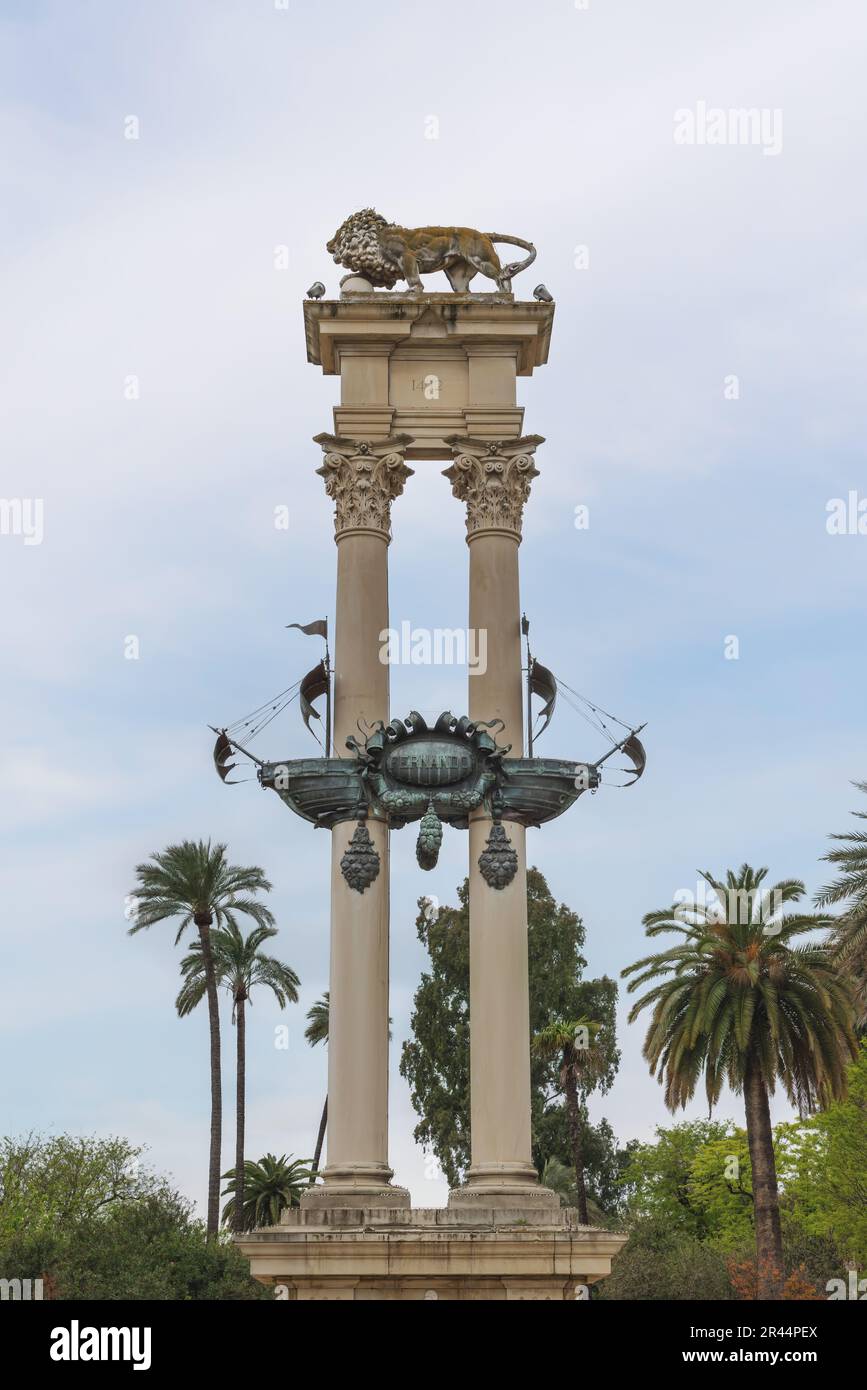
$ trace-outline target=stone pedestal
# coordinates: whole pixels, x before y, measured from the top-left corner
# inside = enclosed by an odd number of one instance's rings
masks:
[[[587,1297],[587,1287],[610,1272],[611,1261],[627,1237],[575,1224],[572,1212],[548,1208],[536,1212],[504,1206],[478,1205],[470,1208],[397,1211],[372,1207],[326,1211],[297,1210],[285,1211],[280,1226],[260,1230],[239,1239],[239,1248],[250,1259],[253,1276],[276,1289],[278,1297],[291,1300],[365,1301],[464,1300],[570,1300]]]

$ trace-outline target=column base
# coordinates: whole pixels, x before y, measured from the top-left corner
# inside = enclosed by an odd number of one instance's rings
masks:
[[[279,1227],[264,1228],[236,1238],[237,1247],[250,1260],[252,1276],[273,1287],[278,1300],[378,1301],[387,1300],[587,1300],[590,1285],[611,1272],[611,1262],[626,1240],[625,1235],[577,1224],[574,1211],[563,1209],[531,1222],[524,1211],[509,1212],[489,1206],[470,1209],[415,1209],[397,1212],[373,1208],[316,1212],[297,1208],[284,1211]]]
[[[548,1218],[562,1207],[559,1194],[540,1185],[536,1168],[530,1163],[517,1163],[483,1164],[470,1167],[467,1171],[465,1184],[449,1192],[448,1203],[450,1209],[464,1209],[476,1207],[486,1207],[490,1209],[544,1213]]]
[[[301,1208],[306,1211],[320,1211],[363,1208],[374,1208],[384,1210],[408,1210],[412,1202],[408,1190],[390,1183],[394,1171],[387,1167],[355,1165],[351,1167],[332,1168],[328,1166],[322,1171],[323,1182],[308,1189],[301,1197]]]
[[[448,1209],[459,1212],[474,1209],[482,1209],[513,1212],[516,1218],[550,1221],[561,1210],[561,1199],[558,1193],[538,1185],[532,1186],[521,1184],[476,1185],[469,1183],[464,1186],[450,1191],[448,1198]]]

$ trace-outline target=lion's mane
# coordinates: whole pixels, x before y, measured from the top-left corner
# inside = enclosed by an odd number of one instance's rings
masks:
[[[327,245],[336,263],[343,265],[346,269],[364,276],[376,287],[391,289],[401,277],[400,270],[387,255],[384,250],[381,237],[381,232],[391,224],[372,208],[366,208],[347,218]]]

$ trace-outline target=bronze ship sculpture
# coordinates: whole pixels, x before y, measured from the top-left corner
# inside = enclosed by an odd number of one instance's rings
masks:
[[[552,719],[559,689],[583,700],[529,653],[529,625],[524,618],[523,629],[527,642],[528,757],[509,758],[510,746],[496,743],[502,721],[479,722],[444,710],[430,728],[419,712],[385,723],[381,721],[346,742],[348,756],[330,756],[330,664],[328,654],[297,685],[234,726],[216,730],[215,765],[223,782],[236,764],[227,760],[237,751],[255,762],[260,787],[274,791],[289,809],[313,826],[331,829],[341,822],[359,822],[343,870],[348,883],[362,892],[377,877],[364,821],[372,814],[396,831],[413,822],[421,822],[417,856],[421,869],[435,868],[444,824],[461,831],[468,828],[470,813],[483,805],[494,821],[486,852],[491,863],[481,869],[493,888],[507,886],[510,848],[503,821],[536,828],[564,814],[585,791],[596,792],[602,781],[601,765],[619,751],[631,762],[632,784],[643,775],[647,756],[638,736],[644,725],[632,728],[607,715],[628,730],[624,737],[613,739],[597,706],[584,702],[596,714],[612,745],[595,763],[534,756],[533,746]],[[297,697],[305,727],[320,717],[312,701],[326,695],[325,756],[271,761],[258,758],[230,730],[247,729],[247,742]],[[546,699],[538,715],[542,726],[534,735],[531,701],[534,694]],[[298,628],[328,638],[325,619]]]

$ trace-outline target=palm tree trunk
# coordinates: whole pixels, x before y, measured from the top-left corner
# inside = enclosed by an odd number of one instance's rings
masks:
[[[197,923],[199,933],[205,970],[209,1020],[210,1046],[211,1107],[207,1218],[207,1238],[215,1241],[218,1232],[221,1170],[221,1142],[222,1120],[220,1037],[217,986],[210,937],[210,921]]]
[[[315,1181],[315,1176],[318,1172],[327,1124],[328,1098],[326,1095],[321,1117],[314,1155],[312,1162],[310,1184],[311,1186]]]
[[[236,1139],[235,1162],[235,1202],[233,1228],[236,1234],[244,1231],[244,1189],[245,1181],[244,1158],[245,1136],[245,1070],[246,1062],[245,1051],[246,1047],[245,1028],[245,999],[236,1000],[237,1058],[236,1093]]]
[[[751,1164],[757,1256],[757,1295],[759,1299],[777,1298],[783,1270],[782,1238],[772,1132],[767,1089],[759,1066],[750,1061],[747,1065],[744,1082],[745,1114]]]
[[[582,1224],[589,1224],[584,1168],[582,1126],[577,1087],[573,1069],[571,1065],[565,1069],[564,1085],[569,1131],[576,1179],[579,1219]]]

